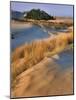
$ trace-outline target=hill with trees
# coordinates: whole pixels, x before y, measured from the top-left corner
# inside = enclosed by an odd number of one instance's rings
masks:
[[[39,9],[34,9],[30,10],[28,13],[27,11],[27,15],[24,17],[26,18],[38,20],[45,20],[56,19],[54,17],[48,14],[44,11]]]
[[[23,20],[28,19],[41,20],[54,20],[56,18],[50,15],[44,11],[39,9],[31,9],[33,10],[23,12],[15,11],[11,11],[11,19],[16,20],[20,20],[23,21],[21,20],[25,21]]]

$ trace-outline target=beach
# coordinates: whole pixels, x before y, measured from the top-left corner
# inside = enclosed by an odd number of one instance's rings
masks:
[[[14,37],[15,38],[11,39],[13,48],[11,55],[11,77],[12,75],[11,84],[11,96],[12,98],[19,97],[26,97],[43,96],[68,95],[72,95],[74,91],[73,90],[73,49],[72,45],[70,46],[71,43],[73,43],[73,26],[72,19],[70,19],[70,21],[66,19],[65,20],[65,21],[62,19],[58,20],[48,21],[39,21],[31,20],[22,22],[18,21],[11,21],[11,28],[14,29]],[[45,28],[49,26],[49,30],[48,28]],[[63,30],[67,29],[66,30],[66,31]],[[64,27],[67,26],[66,28]],[[53,34],[56,33],[58,34]],[[67,20],[67,23],[66,21]],[[53,31],[50,31],[51,30]]]

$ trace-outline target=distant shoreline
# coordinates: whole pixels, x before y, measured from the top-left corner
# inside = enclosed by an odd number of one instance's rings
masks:
[[[14,29],[27,28],[33,27],[32,26],[33,24],[29,22],[28,23],[26,22],[12,21],[11,22],[11,28]]]
[[[35,24],[41,26],[39,27],[45,26],[49,27],[48,26],[50,27],[51,25],[52,27],[56,26],[56,28],[59,27],[68,26],[72,26],[73,24],[73,19],[69,18],[58,18],[60,17],[56,18],[56,20],[36,20],[30,19],[26,19],[23,21],[19,20],[21,21],[15,20],[11,20],[11,28],[14,29],[26,28],[30,28],[31,27]]]

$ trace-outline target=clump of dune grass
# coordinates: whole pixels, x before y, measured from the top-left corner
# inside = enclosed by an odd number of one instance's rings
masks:
[[[51,56],[64,50],[67,45],[73,41],[73,35],[74,34],[70,33],[67,34],[64,33],[62,34],[57,35],[52,38],[51,37],[46,39],[35,41],[31,42],[33,43],[26,44],[22,46],[21,45],[18,49],[17,47],[12,54],[11,64],[12,78],[15,79],[17,75],[21,74],[22,72],[35,65],[38,63],[45,57]]]

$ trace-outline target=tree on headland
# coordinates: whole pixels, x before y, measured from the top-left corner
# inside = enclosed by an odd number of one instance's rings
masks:
[[[11,11],[11,19],[21,21],[25,21],[23,20],[28,19],[41,20],[54,20],[55,18],[56,17],[52,16],[44,11],[39,9],[31,9],[33,10],[21,12],[17,11]]]
[[[25,18],[29,19],[42,20],[52,20],[50,19],[54,20],[55,18],[52,16],[48,14],[44,11],[39,9],[34,9],[30,10],[28,13],[27,11],[27,16],[26,14]]]

